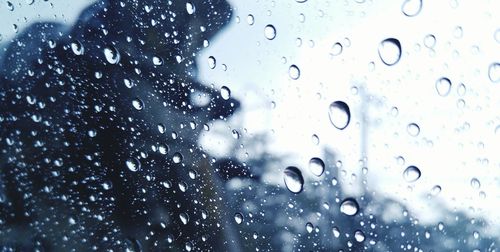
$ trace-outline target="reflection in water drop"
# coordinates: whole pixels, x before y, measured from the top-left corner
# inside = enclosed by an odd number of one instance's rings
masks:
[[[325,167],[323,160],[317,157],[314,157],[310,159],[309,164],[309,168],[311,172],[312,173],[316,176],[320,176],[323,174]]]
[[[230,97],[231,93],[230,89],[226,86],[222,86],[220,92],[221,96],[224,100],[228,100]]]
[[[357,214],[359,210],[359,206],[356,200],[352,198],[347,198],[343,200],[340,206],[340,212],[350,216],[353,216]]]
[[[105,48],[104,49],[104,54],[107,61],[111,64],[117,64],[120,60],[120,55],[118,51],[113,46],[109,46]]]
[[[186,10],[188,14],[192,15],[195,11],[195,7],[192,3],[188,2],[186,4]]]
[[[416,136],[418,136],[420,132],[420,128],[417,124],[413,123],[409,123],[411,124],[408,124],[407,129],[408,134],[415,137]]]
[[[237,224],[241,224],[243,221],[243,215],[240,213],[236,213],[234,217],[235,221]]]
[[[174,154],[172,158],[173,162],[177,164],[182,162],[183,158],[182,154],[178,152],[174,153]]]
[[[363,232],[360,230],[356,230],[354,236],[356,241],[359,242],[363,242],[365,240],[365,236]]]
[[[143,101],[141,100],[142,99],[136,98],[132,100],[132,103],[133,107],[137,110],[142,110],[144,106]]]
[[[264,32],[265,37],[269,40],[273,40],[276,36],[276,30],[274,26],[270,24],[265,27]]]
[[[306,229],[307,233],[311,233],[314,229],[314,227],[312,223],[308,222],[306,224]]]
[[[388,38],[384,40],[379,44],[378,51],[379,55],[383,63],[389,66],[396,65],[394,64],[398,63],[401,57],[402,50],[400,41],[394,38]]]
[[[409,166],[404,170],[403,175],[404,179],[408,182],[413,182],[417,181],[420,177],[421,175],[421,171],[415,166]]]
[[[126,163],[126,167],[131,171],[134,172],[139,170],[141,166],[141,164],[139,160],[135,158],[132,157],[132,158],[127,159],[125,163]]]
[[[500,63],[496,62],[491,64],[490,65],[488,69],[488,75],[490,80],[495,83],[500,82]]]
[[[450,92],[452,83],[451,85],[451,80],[445,77],[441,77],[443,78],[438,79],[435,84],[436,88],[437,91],[440,96],[447,96]]]
[[[422,8],[422,0],[405,0],[403,3],[401,10],[404,15],[410,17],[411,17],[415,16],[419,14]]]
[[[338,238],[340,235],[340,231],[338,227],[333,227],[332,230],[332,232],[335,238]]]
[[[189,217],[187,213],[180,213],[179,216],[180,219],[183,224],[186,225],[189,221]]]
[[[84,48],[80,41],[76,40],[75,41],[71,43],[71,48],[74,54],[77,55],[82,55],[84,52]]]
[[[155,66],[159,66],[163,65],[163,59],[157,56],[153,56],[153,60],[152,58],[153,63]]]
[[[330,121],[334,127],[341,130],[345,129],[348,125],[350,121],[351,113],[350,115],[350,110],[348,106],[345,102],[341,101],[336,101],[332,103],[331,103],[329,107],[329,115]]]
[[[298,168],[293,166],[288,166],[284,171],[284,181],[286,186],[289,191],[296,194],[300,193],[303,189],[304,180],[301,172]]]
[[[300,77],[300,69],[295,65],[291,65],[289,68],[289,75],[291,79],[296,80]]]

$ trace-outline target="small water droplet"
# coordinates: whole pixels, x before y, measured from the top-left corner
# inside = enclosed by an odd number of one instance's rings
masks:
[[[491,64],[490,65],[488,69],[488,74],[490,81],[494,82],[495,83],[500,82],[500,63],[496,62]]]
[[[95,129],[91,129],[87,131],[89,132],[88,133],[89,137],[93,138],[94,137],[97,135],[97,131]]]
[[[477,190],[478,189],[479,189],[481,185],[479,180],[476,178],[472,178],[470,182],[470,184],[472,188]]]
[[[403,175],[404,179],[408,182],[414,182],[418,180],[421,176],[421,171],[415,166],[409,166],[404,170]]]
[[[343,200],[340,206],[340,212],[350,216],[353,216],[357,214],[359,210],[359,206],[356,200],[352,198],[347,198]]]
[[[322,175],[325,169],[325,165],[322,159],[321,159],[317,157],[314,157],[310,159],[309,164],[309,168],[311,172],[312,173],[316,176],[318,176],[318,177]]]
[[[300,193],[303,189],[304,180],[301,172],[298,168],[293,166],[288,166],[284,171],[284,181],[286,186],[289,191],[296,194]]]
[[[186,10],[189,15],[192,15],[195,11],[195,7],[192,3],[188,2],[186,4]]]
[[[84,51],[84,48],[80,41],[76,40],[75,41],[71,43],[71,48],[74,54],[77,55],[83,55]]]
[[[216,60],[214,56],[209,56],[207,61],[208,63],[209,68],[214,69],[216,66]]]
[[[251,25],[253,25],[255,21],[254,16],[251,14],[250,13],[247,17],[247,19],[246,19],[248,24]]]
[[[381,59],[383,63],[389,66],[396,65],[394,64],[398,63],[401,57],[402,52],[401,45],[400,41],[394,38],[387,38],[381,42],[378,48],[378,52]]]
[[[340,231],[338,227],[333,227],[332,230],[332,232],[335,238],[338,238],[340,235]]]
[[[425,36],[424,41],[424,45],[428,48],[432,48],[434,47],[436,43],[436,39],[434,35],[430,34],[429,34]]]
[[[162,58],[157,56],[153,56],[152,60],[154,65],[157,66],[159,66],[163,65],[163,60]]]
[[[104,48],[104,54],[107,61],[111,64],[117,64],[120,60],[120,54],[116,48],[112,46],[108,46]]]
[[[365,240],[365,236],[363,232],[360,230],[356,230],[354,236],[356,241],[359,242],[363,242]]]
[[[265,37],[269,40],[273,40],[276,36],[276,30],[274,26],[270,24],[266,26],[265,25],[264,33]]]
[[[163,125],[165,124],[161,124],[161,123],[157,125],[159,133],[164,134],[166,130],[165,126]]]
[[[183,158],[182,154],[178,152],[174,153],[174,154],[172,158],[173,162],[177,164],[182,162]]]
[[[407,131],[409,135],[414,137],[419,135],[420,131],[420,127],[415,123],[409,123],[407,127]]]
[[[222,86],[220,92],[221,96],[224,100],[228,100],[229,99],[231,94],[231,90],[226,86]]]
[[[341,54],[343,50],[343,45],[338,42],[336,43],[332,46],[332,50],[331,53],[333,56],[337,56]]]
[[[405,0],[403,3],[401,10],[405,16],[412,17],[413,17],[419,14],[422,8],[422,0]]]
[[[139,160],[135,158],[131,157],[132,158],[128,158],[125,163],[126,163],[126,166],[130,171],[135,172],[137,171],[141,168],[141,164]]]
[[[311,139],[312,139],[313,144],[315,145],[319,145],[320,141],[319,137],[315,134],[313,134]]]
[[[314,227],[312,223],[308,222],[306,224],[306,229],[307,233],[312,233],[312,232],[314,229]]]
[[[298,3],[303,3],[307,2],[307,0],[294,0]]]
[[[186,225],[189,221],[189,217],[187,213],[180,213],[179,216],[180,219],[183,224]]]
[[[431,190],[431,195],[433,196],[437,196],[441,191],[442,190],[441,186],[437,185],[435,185]]]
[[[132,104],[135,109],[138,110],[142,110],[144,108],[144,104],[143,101],[138,98],[136,98],[132,100]]]
[[[241,224],[243,221],[243,215],[240,213],[236,213],[234,217],[235,221],[237,224]]]
[[[333,126],[340,130],[341,130],[345,129],[348,125],[350,121],[351,116],[349,107],[345,102],[341,101],[336,101],[332,103],[331,103],[329,107],[329,119]]]
[[[443,97],[447,96],[450,92],[452,84],[450,80],[451,79],[445,78],[447,77],[443,77],[439,79],[438,79],[435,84],[436,89],[439,95]]]
[[[288,72],[291,79],[296,80],[300,77],[300,69],[295,65],[291,65]]]

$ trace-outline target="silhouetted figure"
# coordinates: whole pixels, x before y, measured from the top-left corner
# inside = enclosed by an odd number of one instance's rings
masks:
[[[83,11],[75,26],[70,28],[54,23],[34,23],[10,44],[3,58],[0,95],[0,185],[0,243],[5,249],[59,251],[75,250],[79,251],[112,249],[116,251],[131,250],[159,251],[172,250],[238,250],[238,240],[232,234],[232,213],[225,216],[223,186],[208,158],[197,146],[198,135],[208,121],[230,117],[240,105],[235,99],[223,100],[218,92],[195,81],[195,54],[202,49],[204,40],[209,40],[228,23],[231,13],[230,6],[223,0],[198,1],[192,4],[181,1],[111,1],[99,1]]]

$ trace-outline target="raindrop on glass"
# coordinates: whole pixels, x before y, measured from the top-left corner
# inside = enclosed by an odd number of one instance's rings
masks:
[[[84,52],[84,48],[82,44],[77,40],[75,40],[75,41],[71,43],[71,48],[72,50],[75,55],[82,55]]]
[[[192,3],[188,2],[186,4],[186,10],[188,14],[192,15],[195,11],[195,7]]]
[[[494,82],[495,83],[500,82],[500,63],[496,62],[491,64],[490,65],[488,69],[488,74],[490,81]]]
[[[118,51],[113,46],[109,46],[105,48],[104,49],[104,54],[107,61],[111,64],[117,64],[120,60],[120,55]]]
[[[415,166],[410,166],[406,168],[403,173],[403,178],[404,176],[405,181],[410,182],[414,182],[418,180],[421,176],[421,171]]]
[[[177,164],[182,162],[183,158],[182,154],[181,154],[178,152],[174,153],[174,154],[172,158],[173,162]]]
[[[273,40],[276,36],[276,30],[274,26],[269,24],[270,25],[267,25],[264,29],[264,33],[265,37],[269,40]]]
[[[144,104],[143,101],[138,98],[136,98],[132,100],[132,104],[135,109],[138,110],[142,110],[144,108]]]
[[[451,79],[445,78],[447,77],[443,77],[439,79],[438,79],[435,84],[436,89],[439,95],[444,97],[448,95],[450,93],[452,84],[450,80]]]
[[[300,193],[303,189],[304,180],[301,172],[297,167],[289,166],[284,171],[284,181],[286,186],[289,191],[296,194]]]
[[[479,180],[476,178],[472,178],[470,182],[470,184],[472,188],[477,190],[478,189],[479,189],[481,185]]]
[[[226,86],[222,86],[220,92],[221,96],[224,100],[228,100],[230,97],[231,93],[230,89]]]
[[[363,232],[360,230],[356,230],[354,236],[356,241],[359,242],[363,242],[365,240],[365,236]]]
[[[189,218],[188,214],[184,213],[180,213],[179,216],[180,219],[183,224],[185,225],[189,222]]]
[[[331,54],[334,56],[337,56],[341,54],[343,50],[343,46],[338,42],[336,43],[332,46]]]
[[[209,56],[208,59],[208,64],[209,68],[214,69],[216,66],[216,61],[215,57],[211,56]]]
[[[404,0],[401,10],[405,16],[411,17],[415,16],[419,14],[422,8],[422,0]]]
[[[341,130],[345,129],[348,125],[350,121],[351,116],[349,107],[345,102],[341,101],[336,101],[332,103],[331,103],[329,107],[329,119],[333,126],[340,130]]]
[[[378,51],[379,55],[383,63],[389,66],[396,65],[394,64],[398,63],[401,57],[402,50],[400,41],[394,38],[389,38],[384,40],[379,44]]]
[[[314,157],[310,159],[309,164],[309,168],[312,174],[313,174],[318,177],[322,175],[325,169],[325,165],[321,158],[315,157]]]
[[[359,210],[359,206],[356,200],[352,198],[345,198],[347,199],[343,200],[340,206],[340,212],[341,212],[346,215],[353,216],[357,214]]]
[[[236,213],[234,217],[235,221],[237,224],[241,224],[243,221],[243,215],[240,213]]]
[[[155,66],[159,66],[163,65],[163,59],[157,56],[153,56],[153,60],[152,58],[153,63]]]
[[[314,227],[312,223],[308,222],[306,224],[306,229],[307,233],[312,233],[312,232],[314,229]]]
[[[137,159],[132,157],[132,158],[127,159],[125,163],[127,168],[131,171],[134,172],[138,171],[140,169],[141,165],[140,161]]]
[[[251,14],[250,13],[247,17],[247,22],[249,25],[253,25],[255,21],[254,16]]]
[[[300,69],[295,65],[291,65],[288,72],[291,79],[296,80],[300,77]]]
[[[429,34],[425,36],[424,41],[424,45],[428,48],[432,48],[434,47],[436,43],[436,39],[434,35],[430,34]]]
[[[414,137],[419,135],[420,131],[420,127],[417,124],[413,123],[409,123],[407,127],[407,131],[409,135]]]

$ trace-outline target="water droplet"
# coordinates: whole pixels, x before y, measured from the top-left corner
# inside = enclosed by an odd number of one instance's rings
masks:
[[[437,185],[435,185],[431,190],[431,195],[433,196],[437,196],[441,191],[442,190],[441,186]]]
[[[84,51],[84,48],[80,41],[76,40],[75,41],[71,43],[71,48],[74,54],[77,55],[83,55]]]
[[[419,135],[420,131],[420,127],[417,124],[413,123],[409,123],[407,127],[407,131],[409,135],[414,137]]]
[[[494,38],[497,43],[500,43],[500,28],[498,29],[494,32]]]
[[[396,65],[394,64],[398,63],[401,57],[402,50],[400,41],[394,38],[389,38],[384,40],[383,40],[380,44],[378,48],[378,52],[381,59],[383,63],[389,66]]]
[[[321,158],[316,157],[314,157],[310,159],[309,164],[309,168],[311,172],[312,173],[316,176],[320,177],[323,173],[325,168],[325,165]]]
[[[7,6],[7,7],[9,11],[13,11],[14,9],[14,5],[9,1],[6,2]]]
[[[126,163],[126,167],[131,171],[134,172],[138,171],[141,167],[141,164],[139,160],[135,158],[132,157],[132,158],[127,159],[125,163]]]
[[[158,152],[159,150],[160,154],[165,155],[167,154],[169,149],[167,145],[163,144],[160,144],[158,148]]]
[[[237,224],[241,224],[243,221],[243,215],[240,213],[236,213],[234,217],[235,221]]]
[[[363,242],[365,240],[365,236],[363,232],[360,230],[356,230],[354,236],[356,241],[359,242]]]
[[[451,79],[445,78],[447,77],[443,77],[439,79],[435,82],[436,89],[439,95],[444,97],[448,95],[450,92],[452,84],[450,80]]]
[[[216,61],[215,57],[211,56],[209,56],[208,59],[208,64],[209,68],[214,69],[216,66]]]
[[[230,89],[226,86],[222,86],[220,92],[221,96],[224,100],[228,100],[230,97],[231,93]]]
[[[490,65],[488,71],[488,75],[490,80],[495,83],[500,82],[500,63],[496,62],[491,64]]]
[[[338,227],[333,227],[332,230],[332,232],[335,238],[338,238],[340,235],[340,231]]]
[[[87,131],[89,132],[88,133],[89,137],[93,138],[94,137],[97,135],[97,131],[95,129],[91,129]]]
[[[348,106],[345,102],[341,101],[336,101],[332,103],[331,103],[329,107],[329,119],[333,126],[340,130],[341,130],[345,129],[348,125],[350,121],[351,113],[350,115],[350,110]]]
[[[284,181],[286,186],[289,191],[296,194],[300,193],[303,189],[304,180],[301,172],[298,168],[293,166],[288,166],[284,171]]]
[[[25,1],[28,5],[32,5],[34,2],[34,0],[25,0]]]
[[[300,77],[300,69],[295,65],[291,65],[288,72],[291,79],[296,80]]]
[[[107,61],[111,64],[117,64],[120,60],[120,55],[116,48],[112,46],[107,46],[109,47],[104,48],[104,54]]]
[[[307,233],[312,233],[312,232],[314,229],[314,227],[312,223],[308,222],[306,224],[306,229]]]
[[[182,162],[183,158],[182,154],[178,152],[176,152],[175,154],[174,152],[173,159],[172,157],[173,162],[177,164]]]
[[[186,225],[189,221],[189,217],[187,213],[180,213],[179,216],[180,219],[183,224]]]
[[[166,130],[165,126],[164,125],[160,123],[160,124],[157,125],[159,133],[164,134]]]
[[[343,200],[340,206],[340,212],[350,216],[353,216],[357,214],[359,210],[359,206],[356,200],[352,198],[347,198]]]
[[[195,12],[195,7],[192,3],[188,2],[186,4],[186,9],[188,14],[191,15]]]
[[[254,16],[251,14],[250,13],[247,17],[247,22],[249,25],[253,25],[255,21]]]
[[[273,40],[276,36],[276,30],[274,26],[269,24],[265,27],[264,32],[265,37],[269,40]]]
[[[135,109],[138,110],[142,110],[144,108],[144,104],[143,101],[138,98],[136,98],[132,100],[132,104]]]
[[[421,176],[421,171],[415,166],[409,166],[404,170],[403,175],[404,179],[408,182],[414,182],[418,180]]]
[[[422,0],[405,0],[403,3],[401,10],[405,16],[411,17],[415,16],[419,14],[422,8]]]
[[[313,144],[315,145],[319,145],[320,141],[319,137],[315,134],[313,134],[311,139],[312,139]]]
[[[337,56],[341,54],[343,50],[343,46],[338,42],[336,43],[332,46],[332,50],[331,53],[333,56]]]
[[[132,88],[134,86],[133,82],[128,79],[125,78],[124,81],[125,86],[128,88]]]
[[[307,0],[294,0],[298,3],[303,3],[307,2]]]
[[[481,185],[479,180],[476,178],[472,178],[470,182],[470,184],[472,188],[477,190],[478,189],[479,189]]]
[[[434,35],[430,34],[429,34],[425,36],[424,41],[424,45],[428,48],[432,48],[434,47],[436,43],[436,39]]]
[[[152,60],[154,65],[157,66],[159,66],[163,65],[163,59],[157,56],[153,56]]]

